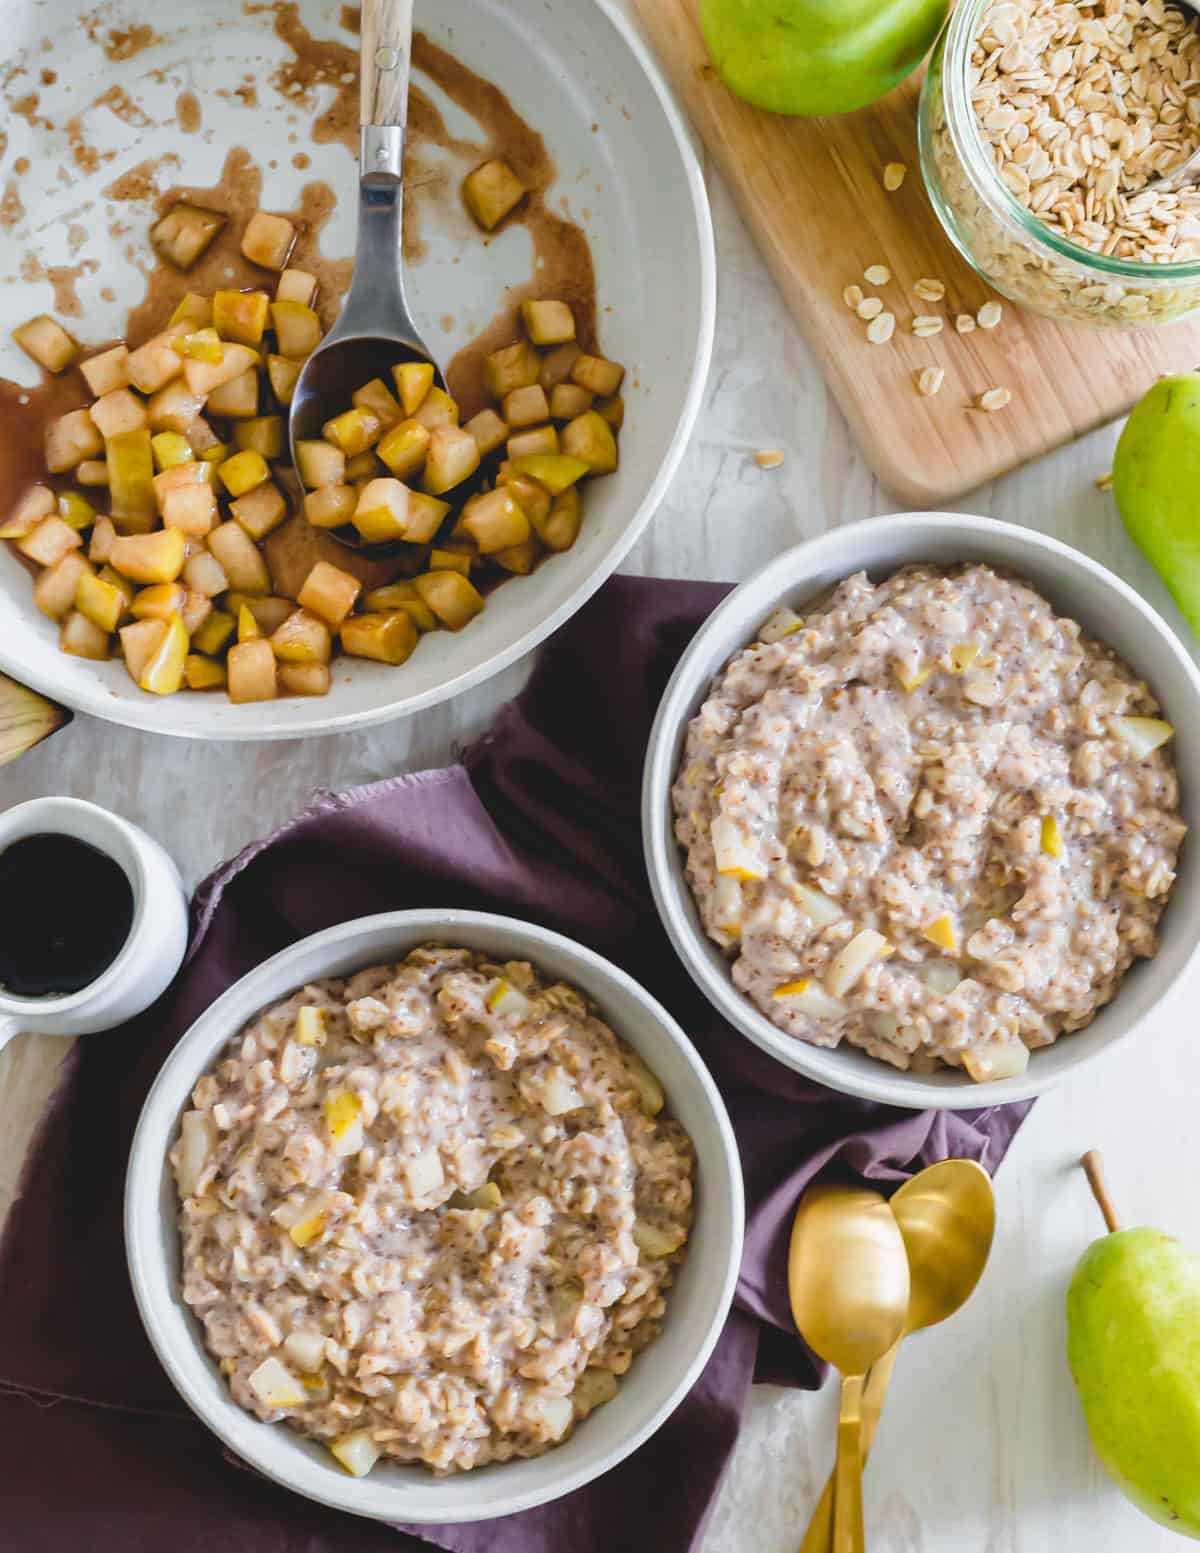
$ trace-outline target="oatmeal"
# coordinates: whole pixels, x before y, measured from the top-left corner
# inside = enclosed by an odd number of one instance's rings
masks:
[[[183,1292],[239,1405],[326,1443],[346,1469],[361,1476],[381,1457],[447,1472],[544,1452],[614,1393],[637,1353],[656,1337],[691,1224],[694,1156],[689,1136],[667,1113],[659,1082],[572,987],[544,982],[527,963],[495,965],[466,950],[429,946],[402,962],[306,987],[249,1023],[195,1088],[171,1157],[180,1193]]]
[[[1170,892],[1183,836],[1176,775],[1165,746],[1172,732],[1147,686],[1106,645],[1087,639],[1029,586],[976,564],[948,571],[913,566],[876,585],[858,573],[804,619],[783,609],[723,671],[691,725],[672,799],[689,881],[707,932],[729,955],[734,982],[783,1032],[824,1047],[847,1041],[903,1070],[930,1071],[946,1063],[981,1081],[1023,1072],[1030,1051],[1083,1026],[1113,997],[1133,960],[1156,952],[1156,924]]]

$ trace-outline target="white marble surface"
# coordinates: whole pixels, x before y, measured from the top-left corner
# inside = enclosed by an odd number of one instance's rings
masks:
[[[998,1179],[1000,1230],[991,1268],[975,1300],[951,1325],[914,1341],[900,1364],[866,1484],[869,1545],[877,1553],[1155,1553],[1179,1546],[1173,1535],[1141,1518],[1106,1480],[1091,1454],[1065,1364],[1063,1301],[1073,1259],[1102,1226],[1074,1162],[1087,1146],[1106,1149],[1115,1197],[1131,1222],[1153,1221],[1200,1245],[1200,1198],[1194,1189],[1191,1113],[1197,1057],[1186,995],[1178,994],[1156,1029],[1037,1104]],[[719,243],[719,335],[705,407],[681,474],[625,569],[649,575],[742,579],[786,546],[843,522],[896,508],[873,479],[722,187],[710,180]],[[219,861],[299,808],[315,788],[348,785],[451,760],[523,681],[520,666],[454,704],[362,735],[256,747],[185,744],[82,720],[0,775],[0,808],[49,791],[87,797],[136,819],[167,845],[192,883]],[[788,1553],[796,1548],[833,1449],[834,1397],[758,1389],[707,1536],[703,1553]],[[1096,555],[1142,591],[1183,631],[1164,591],[1125,538],[1110,498],[1092,485],[1111,460],[1113,429],[964,498],[962,508],[1045,530]],[[50,1082],[60,1047],[23,1036],[0,1060],[0,1212],[10,1199],[22,1144]],[[759,472],[749,455],[762,446],[784,448],[788,462],[774,473]]]

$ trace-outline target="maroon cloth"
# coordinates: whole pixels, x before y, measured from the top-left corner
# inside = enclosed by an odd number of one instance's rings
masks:
[[[418,1553],[423,1543],[467,1553],[684,1553],[700,1536],[755,1377],[812,1388],[822,1375],[790,1324],[784,1277],[789,1220],[800,1191],[820,1172],[892,1186],[932,1160],[959,1155],[998,1165],[1026,1107],[914,1114],[823,1091],[777,1064],[724,1024],[694,987],[657,922],[644,873],[638,813],[642,758],[655,707],[681,649],[726,590],[716,585],[615,578],[548,646],[527,689],[458,765],[318,798],[306,813],[217,872],[197,893],[190,958],[172,990],[139,1021],[76,1045],[43,1121],[0,1247],[0,1549],[37,1553],[127,1553],[135,1547],[206,1553],[219,1546],[244,1553]],[[216,1440],[184,1409],[142,1333],[127,1281],[122,1236],[123,1174],[132,1131],[152,1078],[177,1039],[220,992],[270,954],[330,924],[382,910],[440,905],[511,913],[573,936],[625,968],[663,1001],[690,1035],[718,1081],[735,1125],[745,1172],[750,1221],[736,1309],[701,1380],[664,1428],[609,1476],[554,1504],[497,1522],[420,1530],[375,1525],[314,1506],[225,1461]]]

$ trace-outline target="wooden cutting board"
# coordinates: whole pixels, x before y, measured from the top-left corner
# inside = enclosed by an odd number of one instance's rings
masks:
[[[975,312],[992,295],[946,238],[922,186],[917,145],[916,82],[911,80],[874,107],[840,119],[791,119],[769,114],[736,100],[712,71],[699,29],[696,0],[634,0],[645,30],[758,243],[789,307],[801,326],[870,464],[890,492],[912,506],[937,506],[1126,413],[1158,376],[1200,366],[1200,322],[1187,321],[1156,330],[1111,331],[1056,324],[1004,302],[1001,327],[959,336],[952,325],[957,312]],[[879,293],[898,323],[891,343],[873,346],[841,295],[850,282]],[[992,386],[1009,387],[1013,397],[1007,409],[989,415],[969,408],[975,397]],[[937,396],[922,399],[914,387],[914,372],[930,364],[944,367],[947,376]],[[912,336],[910,320],[919,313],[944,315],[947,328],[931,340]],[[946,282],[946,301],[930,305],[915,298],[912,287],[924,276]],[[892,160],[906,164],[909,173],[898,193],[884,191],[881,169]],[[865,268],[882,263],[892,271],[892,283],[877,289],[862,281]]]

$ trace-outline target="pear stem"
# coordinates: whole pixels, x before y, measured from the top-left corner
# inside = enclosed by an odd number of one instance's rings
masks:
[[[1110,1232],[1114,1233],[1119,1231],[1121,1226],[1116,1211],[1109,1195],[1103,1175],[1103,1162],[1099,1150],[1091,1150],[1082,1157],[1080,1162]]]

